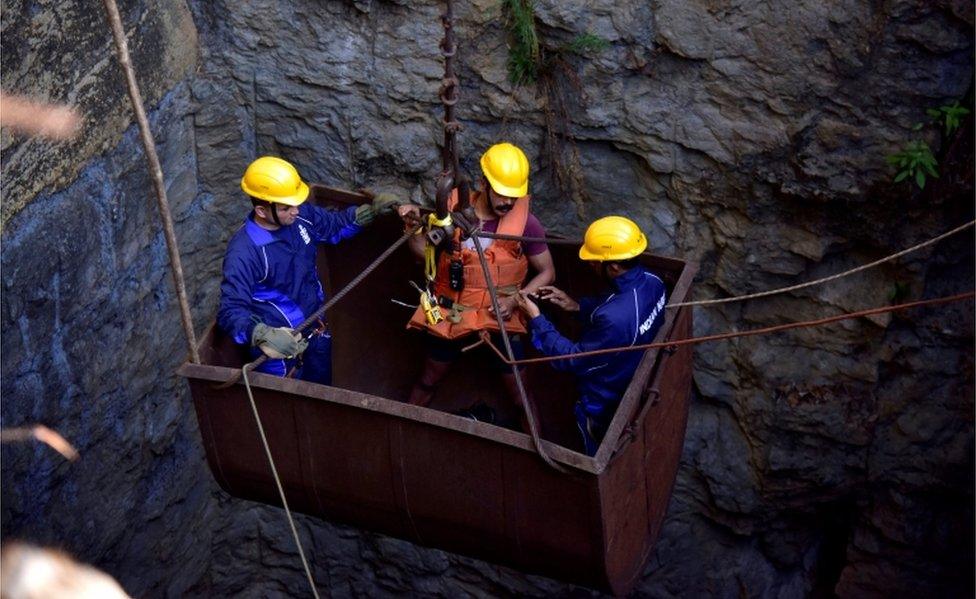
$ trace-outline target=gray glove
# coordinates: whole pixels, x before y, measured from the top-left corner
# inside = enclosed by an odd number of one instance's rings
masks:
[[[392,213],[397,205],[401,203],[399,199],[394,194],[385,192],[375,195],[371,204],[365,204],[358,207],[355,212],[355,221],[357,225],[364,226],[370,225],[377,215],[382,215]]]
[[[257,323],[253,330],[251,340],[252,346],[257,346],[264,354],[273,359],[293,358],[303,352],[307,347],[308,341],[302,338],[298,332],[288,327],[280,327],[274,328],[262,323]]]
[[[371,205],[377,215],[383,215],[392,213],[395,209],[395,207],[401,203],[398,197],[391,193],[384,192],[375,195]]]

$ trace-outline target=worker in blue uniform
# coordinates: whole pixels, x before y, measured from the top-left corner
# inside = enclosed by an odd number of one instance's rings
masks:
[[[633,221],[619,216],[608,216],[591,223],[578,254],[605,280],[611,290],[602,296],[583,298],[578,302],[554,286],[543,286],[536,297],[567,311],[576,313],[584,326],[579,341],[574,342],[560,334],[527,293],[519,296],[519,307],[528,315],[533,346],[546,356],[561,356],[602,349],[651,343],[663,322],[666,290],[662,280],[640,265],[637,258],[647,247],[647,239]],[[587,455],[594,455],[609,426],[618,405],[642,357],[643,351],[625,351],[585,357],[569,358],[550,362],[558,370],[571,372],[576,376],[579,394],[574,410]]]
[[[372,203],[341,210],[331,210],[305,203],[310,189],[290,163],[277,157],[265,156],[254,160],[246,170],[240,186],[251,199],[253,209],[242,226],[231,238],[225,255],[217,320],[219,327],[238,343],[250,346],[252,358],[264,353],[268,358],[257,371],[283,376],[294,370],[293,376],[312,382],[331,384],[331,336],[323,322],[307,340],[294,329],[325,302],[325,294],[316,270],[317,243],[338,243],[357,234],[379,214],[393,211],[397,200],[392,194],[377,194]]]

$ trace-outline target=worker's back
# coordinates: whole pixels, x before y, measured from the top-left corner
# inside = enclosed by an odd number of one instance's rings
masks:
[[[665,285],[659,278],[639,265],[614,278],[615,292],[595,298],[584,298],[580,303],[580,314],[591,333],[598,333],[603,339],[602,348],[651,343],[664,321]],[[630,381],[642,357],[642,352],[629,351],[588,357],[585,370],[576,370],[579,380],[580,399],[585,402],[614,403],[619,400]]]

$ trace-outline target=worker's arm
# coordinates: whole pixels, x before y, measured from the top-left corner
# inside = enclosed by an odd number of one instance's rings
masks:
[[[530,266],[535,270],[536,274],[523,286],[522,291],[531,294],[535,294],[540,287],[547,285],[555,279],[555,269],[551,254],[547,248],[544,251],[527,257]],[[517,299],[513,296],[499,298],[499,305],[502,318],[505,320],[509,319],[517,304]],[[493,313],[493,309],[489,308],[489,311]]]
[[[240,344],[249,344],[255,323],[252,319],[252,299],[254,287],[261,276],[260,268],[255,256],[251,256],[249,251],[232,247],[228,251],[223,264],[223,277],[220,287],[220,299],[217,317],[217,322],[221,329],[232,337],[234,341]]]
[[[523,286],[523,291],[530,294],[536,294],[539,288],[543,286],[550,285],[555,279],[555,269],[552,257],[550,252],[548,249],[536,255],[528,256],[529,265],[536,271],[536,275]]]
[[[422,233],[412,236],[407,242],[410,250],[418,259],[424,259],[425,249],[427,242],[426,236]]]
[[[311,205],[307,203],[302,205],[301,211],[297,222],[305,224],[311,228],[311,233],[316,241],[322,243],[336,244],[345,239],[350,238],[359,233],[363,227],[356,223],[356,205],[340,210],[329,209]]]
[[[579,342],[573,342],[558,332],[553,324],[536,309],[526,311],[531,316],[530,325],[533,345],[546,356],[562,356],[623,345],[618,339],[619,335],[614,335],[614,328],[609,319],[602,318],[597,313],[591,325],[585,328]],[[558,370],[571,372],[578,375],[584,375],[607,365],[613,354],[604,354],[595,356],[571,358],[551,362],[552,366]]]
[[[517,305],[528,316],[533,345],[546,356],[561,356],[610,347],[614,347],[614,340],[620,335],[615,335],[612,324],[609,319],[597,317],[592,325],[585,329],[579,342],[575,343],[558,332],[553,324],[542,314],[537,305],[526,292],[516,295]],[[572,372],[578,375],[584,375],[588,372],[605,366],[610,355],[599,355],[591,357],[571,358],[551,362],[552,366],[558,370]]]
[[[583,322],[588,321],[592,313],[596,308],[607,300],[610,294],[606,294],[599,296],[594,296],[584,297],[579,300],[577,310],[577,318]]]
[[[397,212],[404,223],[405,232],[414,229],[422,224],[420,206],[413,204],[404,204],[397,207]],[[408,246],[411,252],[416,258],[423,259],[426,242],[426,236],[420,232],[412,236],[408,241]]]

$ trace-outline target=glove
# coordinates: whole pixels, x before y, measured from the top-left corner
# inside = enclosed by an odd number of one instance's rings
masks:
[[[293,358],[303,352],[308,347],[308,341],[302,338],[298,332],[288,327],[280,327],[274,328],[262,323],[257,323],[253,329],[251,341],[252,346],[257,346],[264,354],[273,359]]]
[[[397,205],[401,203],[397,196],[391,193],[384,192],[375,195],[371,205],[377,215],[383,215],[392,213]]]
[[[357,207],[355,211],[355,216],[354,223],[363,227],[370,225],[375,218],[376,212],[371,204],[365,204]]]
[[[382,215],[392,213],[397,205],[401,203],[397,196],[391,193],[384,192],[375,195],[371,204],[358,206],[355,212],[355,221],[358,226],[365,226],[370,225],[377,215]]]

